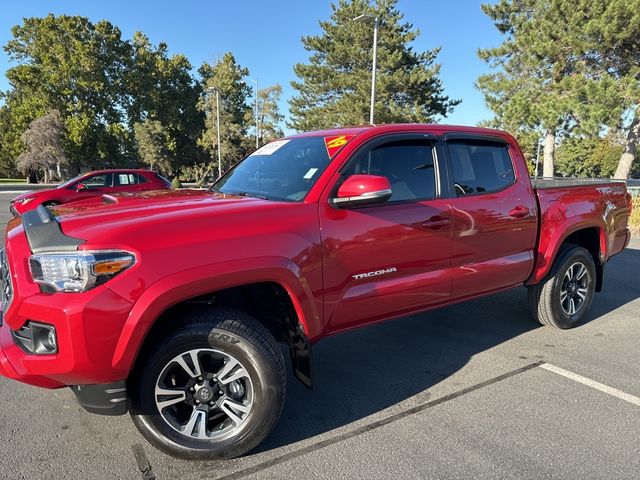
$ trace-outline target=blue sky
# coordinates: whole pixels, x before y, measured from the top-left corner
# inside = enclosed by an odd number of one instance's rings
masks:
[[[231,51],[240,64],[249,68],[252,76],[258,78],[261,86],[279,83],[284,87],[282,109],[287,112],[287,100],[294,92],[289,82],[295,78],[292,68],[295,63],[307,61],[308,55],[300,41],[300,36],[320,33],[319,20],[327,19],[331,12],[329,0],[221,1],[114,0],[97,2],[82,0],[59,0],[55,2],[40,0],[23,0],[19,2],[3,2],[0,17],[0,44],[4,45],[11,37],[11,26],[21,23],[23,17],[43,16],[49,13],[88,16],[93,22],[105,18],[121,28],[124,38],[130,38],[138,30],[147,34],[154,43],[166,41],[172,53],[184,53],[196,69],[203,61],[213,61],[227,51]],[[473,125],[491,116],[480,93],[474,87],[474,82],[479,75],[487,71],[487,66],[476,57],[477,48],[499,45],[501,37],[493,25],[480,9],[480,2],[472,0],[400,0],[398,6],[407,20],[422,31],[412,47],[419,50],[442,47],[438,60],[442,65],[441,75],[447,95],[464,100],[444,122],[448,123]],[[11,65],[3,50],[0,54],[0,91],[9,87],[3,72]]]

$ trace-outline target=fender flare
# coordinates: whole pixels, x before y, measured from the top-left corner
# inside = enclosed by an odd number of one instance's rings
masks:
[[[587,221],[579,221],[563,226],[562,234],[555,235],[548,241],[546,245],[539,244],[538,247],[536,264],[531,275],[525,282],[526,286],[537,284],[547,275],[551,268],[561,246],[569,236],[581,230],[592,228],[597,230],[599,238],[599,254],[600,266],[596,265],[596,268],[602,269],[608,257],[608,253],[609,247],[606,235],[606,226],[603,220],[595,221],[591,219]]]
[[[122,330],[115,349],[112,364],[113,368],[130,371],[147,334],[157,318],[170,307],[195,297],[228,288],[262,282],[274,282],[282,286],[290,296],[299,322],[298,329],[307,338],[317,337],[323,328],[310,286],[302,275],[298,266],[290,260],[282,257],[261,257],[204,265],[175,273],[163,278],[148,287],[135,303]]]

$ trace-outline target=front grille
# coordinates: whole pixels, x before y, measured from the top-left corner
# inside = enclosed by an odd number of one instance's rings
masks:
[[[4,316],[13,298],[13,286],[11,280],[11,275],[6,253],[4,249],[0,249],[0,298],[2,302],[2,312]],[[0,319],[0,325],[2,324],[1,317]]]

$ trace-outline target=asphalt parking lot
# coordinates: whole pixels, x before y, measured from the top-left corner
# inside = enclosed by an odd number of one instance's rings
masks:
[[[604,291],[597,295],[586,323],[567,332],[538,326],[529,318],[522,289],[341,335],[318,344],[315,349],[315,389],[309,392],[289,375],[289,390],[283,417],[267,441],[249,456],[226,462],[185,462],[168,457],[146,443],[127,417],[99,417],[82,411],[69,390],[47,391],[0,378],[0,479],[91,478],[156,479],[307,478],[331,479],[446,478],[571,478],[640,478],[640,241],[634,239],[629,249],[609,262]],[[10,193],[0,193],[0,222],[7,222]],[[138,463],[151,465],[144,478]],[[141,447],[144,455],[136,462]]]

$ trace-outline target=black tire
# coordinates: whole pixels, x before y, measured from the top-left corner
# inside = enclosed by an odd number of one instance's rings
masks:
[[[179,329],[171,332],[150,347],[129,381],[130,411],[134,423],[145,438],[160,450],[175,457],[186,459],[198,459],[233,458],[244,454],[256,447],[271,431],[277,422],[283,408],[286,391],[286,372],[282,353],[273,337],[264,326],[245,313],[233,309],[217,307],[193,311]],[[213,440],[194,438],[178,432],[163,418],[156,403],[155,389],[161,375],[175,357],[189,351],[200,348],[220,351],[232,356],[240,362],[248,374],[251,384],[253,402],[251,409],[239,430],[232,437]],[[192,394],[192,402],[196,395]]]
[[[589,310],[595,292],[596,274],[594,260],[591,254],[583,247],[568,245],[560,249],[549,273],[539,284],[528,287],[528,302],[532,316],[543,325],[550,325],[560,329],[569,329],[580,323]],[[580,297],[571,292],[572,286],[568,285],[567,276],[571,267],[579,269],[582,264],[586,270],[586,278],[583,284],[577,285],[576,289],[584,290],[585,297],[572,315],[572,307],[566,308],[566,301],[565,292],[569,292],[572,297],[576,298],[575,308]]]

